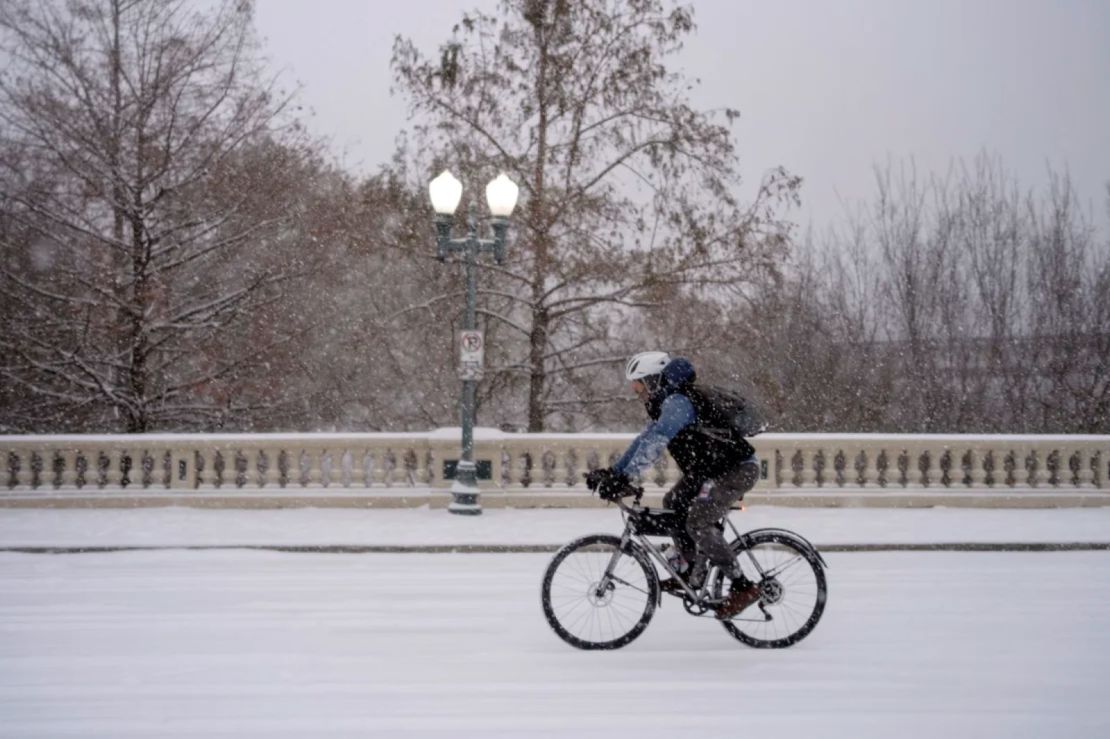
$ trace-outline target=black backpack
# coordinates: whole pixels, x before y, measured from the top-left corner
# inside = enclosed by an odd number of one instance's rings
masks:
[[[736,442],[748,437],[753,437],[766,430],[767,424],[764,415],[755,404],[736,391],[718,386],[704,386],[692,385],[684,389],[694,407],[697,417],[696,430],[711,437],[730,442]]]

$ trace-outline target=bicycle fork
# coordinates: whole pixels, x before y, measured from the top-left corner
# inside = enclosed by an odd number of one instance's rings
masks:
[[[620,557],[630,552],[630,544],[631,538],[630,533],[627,528],[623,534],[619,545],[612,555],[598,582],[594,591],[594,596],[599,599],[603,598],[607,592],[614,589],[613,581],[615,580],[624,584],[628,584],[613,574]]]

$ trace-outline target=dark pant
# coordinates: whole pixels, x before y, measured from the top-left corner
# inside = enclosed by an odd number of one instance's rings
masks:
[[[753,488],[759,477],[758,461],[752,460],[720,476],[706,480],[694,480],[684,476],[664,497],[663,506],[677,512],[685,528],[674,536],[676,547],[687,561],[697,565],[692,573],[699,575],[705,560],[722,569],[725,573],[734,574],[735,560],[721,530],[716,525],[727,513],[731,506],[742,499],[745,493]]]

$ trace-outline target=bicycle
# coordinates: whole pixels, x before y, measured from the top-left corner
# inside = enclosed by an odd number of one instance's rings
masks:
[[[728,595],[730,579],[711,565],[700,586],[695,587],[673,568],[663,550],[647,537],[671,537],[680,523],[674,511],[642,507],[643,488],[631,487],[613,501],[620,507],[625,526],[622,535],[592,534],[573,540],[558,551],[546,569],[541,588],[541,598],[545,617],[556,634],[570,645],[582,649],[615,649],[627,645],[644,631],[662,601],[659,574],[652,561],[681,584],[681,592],[674,593],[689,614],[700,617],[711,616]],[[794,532],[778,528],[760,528],[740,534],[727,515],[716,525],[732,529],[731,545],[746,576],[760,586],[760,600],[731,619],[720,622],[728,633],[741,642],[755,648],[783,648],[793,645],[812,632],[823,614],[827,598],[826,563],[812,543]],[[632,506],[623,497],[635,497]]]

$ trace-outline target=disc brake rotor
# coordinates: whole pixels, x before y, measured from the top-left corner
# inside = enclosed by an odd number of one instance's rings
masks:
[[[599,583],[595,582],[590,585],[587,591],[587,596],[589,603],[595,607],[601,607],[608,606],[612,600],[615,589],[613,584],[610,581],[604,588],[600,588]],[[602,590],[599,594],[599,589]]]
[[[785,589],[781,582],[774,578],[764,579],[760,584],[760,592],[762,602],[767,605],[772,605],[776,604],[782,600],[785,594]]]

